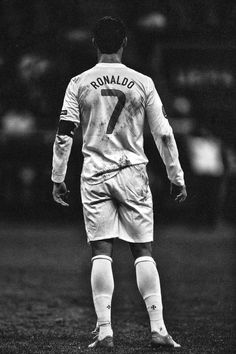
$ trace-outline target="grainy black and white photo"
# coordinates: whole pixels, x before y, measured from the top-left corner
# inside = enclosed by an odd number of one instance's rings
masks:
[[[0,354],[95,353],[139,354],[176,352],[186,354],[235,353],[235,293],[236,199],[236,2],[232,0],[175,0],[1,0],[0,5],[0,308]]]

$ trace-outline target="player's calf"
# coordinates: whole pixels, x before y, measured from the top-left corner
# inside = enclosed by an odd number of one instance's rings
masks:
[[[145,302],[149,317],[150,321],[151,332],[157,332],[163,335],[167,335],[167,331],[164,322],[162,308],[163,310],[161,292],[159,276],[154,259],[149,256],[144,256],[136,259],[135,262],[136,272],[136,276],[138,288]]]

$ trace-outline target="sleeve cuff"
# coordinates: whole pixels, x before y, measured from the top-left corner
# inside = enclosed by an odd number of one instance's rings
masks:
[[[52,175],[51,178],[52,182],[59,183],[60,183],[64,182],[65,176],[63,175]]]
[[[185,186],[185,182],[182,180],[175,180],[170,182],[174,184],[177,186],[181,187]]]

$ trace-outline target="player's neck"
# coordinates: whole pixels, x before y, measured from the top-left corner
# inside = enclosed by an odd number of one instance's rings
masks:
[[[119,50],[117,53],[109,54],[100,53],[98,50],[98,63],[121,63],[122,56],[123,50]]]

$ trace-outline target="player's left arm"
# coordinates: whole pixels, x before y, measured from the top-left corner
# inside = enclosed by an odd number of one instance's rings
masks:
[[[52,193],[54,201],[64,206],[68,206],[69,205],[66,201],[69,192],[64,181],[66,175],[68,162],[73,142],[73,138],[75,129],[79,126],[79,111],[78,102],[75,94],[76,90],[74,81],[72,79],[69,84],[66,91],[63,104],[58,127],[53,147],[53,151],[52,172],[51,178],[53,182],[53,189]]]
[[[166,167],[168,177],[171,183],[171,188],[170,192],[175,201],[180,202],[184,201],[186,199],[187,195],[183,171],[179,161],[179,156],[177,147],[172,128],[169,123],[163,106],[160,98],[151,79],[149,92],[147,100],[146,108],[146,112],[150,128],[161,157]]]

